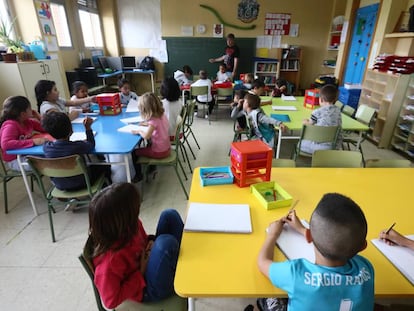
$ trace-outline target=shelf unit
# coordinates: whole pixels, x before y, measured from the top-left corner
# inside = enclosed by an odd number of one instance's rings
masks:
[[[278,59],[268,58],[254,58],[254,76],[257,78],[262,78],[266,86],[273,89],[275,86],[276,81],[279,76],[279,71],[280,63]]]
[[[392,147],[405,153],[410,157],[414,159],[414,75],[411,76],[403,102],[396,124],[391,142]]]
[[[408,84],[410,79],[410,75],[390,74],[371,70],[367,70],[363,84],[360,98],[359,105],[367,105],[377,110],[377,112],[371,125],[371,130],[368,134],[372,141],[378,145],[378,147],[385,148],[389,147],[391,139],[393,135],[395,126]]]
[[[292,47],[288,48],[281,48],[281,57],[280,74],[281,78],[286,80],[295,85],[295,90],[299,90],[301,65],[302,55],[302,49],[299,47]]]

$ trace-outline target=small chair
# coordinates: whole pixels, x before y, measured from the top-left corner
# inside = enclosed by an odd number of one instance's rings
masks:
[[[196,101],[196,97],[201,95],[205,95],[207,99],[208,97],[208,86],[191,86],[190,91],[191,98],[194,98],[194,101]],[[203,116],[205,116],[206,112],[206,106],[208,106],[208,101],[201,103],[203,107]],[[208,119],[210,125],[211,124],[210,115],[208,115]],[[199,109],[198,112],[199,114]]]
[[[180,143],[178,147],[180,150],[182,155],[183,161],[183,162],[187,162],[190,172],[193,173],[193,171],[191,165],[186,148],[185,147],[185,139],[184,137],[183,126],[179,136]],[[177,119],[176,124],[177,124],[184,121],[187,117],[187,107],[183,105],[180,115],[177,116]],[[175,140],[175,136],[173,141],[171,141],[171,145],[175,147],[176,149]]]
[[[340,128],[339,126],[327,126],[307,125],[303,125],[301,133],[300,139],[294,150],[294,154],[293,159],[296,161],[298,155],[308,157],[312,157],[312,154],[301,151],[301,144],[303,140],[310,140],[319,143],[330,143],[330,149],[336,149],[336,143]]]
[[[36,177],[42,193],[47,201],[50,227],[53,242],[56,242],[53,223],[52,212],[55,213],[54,205],[52,202],[53,198],[69,199],[78,198],[80,200],[75,202],[80,205],[89,203],[95,193],[102,189],[105,181],[105,177],[104,174],[98,177],[94,184],[91,184],[89,178],[87,170],[83,160],[80,155],[72,155],[72,156],[53,158],[43,158],[31,156],[27,156],[27,161],[31,167]],[[53,178],[54,177],[58,178],[78,176],[79,175],[83,175],[85,179],[86,188],[78,190],[70,191],[60,190],[53,186],[47,191],[41,177],[44,176]]]
[[[229,106],[233,99],[233,88],[217,88],[217,92],[215,96],[215,107],[217,107],[217,110],[216,115],[218,116],[219,109],[219,105],[222,104],[226,104],[228,108]]]
[[[353,117],[354,113],[355,113],[355,109],[352,107],[348,105],[344,105],[342,109],[342,112],[347,115],[351,117]]]
[[[184,120],[184,127],[183,131],[184,135],[184,141],[188,146],[190,151],[193,156],[194,160],[196,159],[195,155],[192,149],[188,139],[190,135],[191,135],[200,151],[200,147],[198,142],[192,130],[192,127],[194,120],[195,101],[191,100],[187,106],[187,112],[186,117]]]
[[[293,168],[291,167],[296,167],[296,162],[294,160],[290,159],[273,158],[272,161],[272,167],[288,167]]]
[[[343,109],[344,105],[343,103],[338,100],[335,102],[335,106],[337,106],[341,111]]]
[[[182,119],[181,122],[177,123],[175,134],[175,141],[174,143],[176,147],[171,149],[171,152],[169,156],[164,158],[158,159],[141,156],[138,157],[137,163],[143,165],[144,176],[143,180],[147,181],[147,167],[151,165],[154,166],[173,166],[176,173],[177,177],[184,192],[186,198],[188,201],[188,194],[186,190],[183,182],[178,171],[178,164],[181,169],[186,180],[188,180],[181,162],[178,155],[178,151],[180,148],[181,141],[180,136],[183,124]],[[143,198],[143,192],[144,194],[143,188],[141,192]],[[144,184],[142,183],[142,189]]]
[[[233,126],[233,128],[234,134],[232,143],[233,142],[241,141],[242,140],[242,136],[245,135],[246,136],[246,140],[250,140],[251,136],[251,130],[250,123],[248,119],[247,115],[244,115],[246,127],[245,129],[240,129],[238,126],[238,121],[236,120],[234,121]],[[231,149],[229,149],[229,151],[228,155],[230,156],[230,153]]]
[[[409,160],[405,159],[367,159],[365,163],[365,167],[368,168],[409,168],[411,167],[411,163]]]
[[[175,295],[164,300],[158,302],[144,303],[139,303],[130,301],[126,301],[116,308],[117,311],[127,310],[132,311],[158,311],[162,310],[181,311],[187,310],[187,300],[176,295]],[[82,254],[78,256],[78,258],[91,280],[94,292],[96,303],[99,311],[104,311],[111,310],[106,308],[103,304],[98,290],[94,282],[94,268],[92,260],[92,252],[93,254],[92,245],[92,241],[89,236],[84,247]]]
[[[8,202],[7,183],[16,177],[22,177],[22,173],[20,171],[12,170],[6,167],[5,163],[3,162],[2,155],[2,151],[0,148],[0,178],[3,184],[4,202],[4,208],[6,215],[8,212]],[[31,183],[31,190],[33,193],[33,180],[35,176],[32,172],[29,171],[25,174],[29,177],[30,175]]]
[[[360,168],[362,165],[362,154],[356,151],[332,150],[318,150],[313,153],[312,162],[311,167],[328,167],[349,168]]]

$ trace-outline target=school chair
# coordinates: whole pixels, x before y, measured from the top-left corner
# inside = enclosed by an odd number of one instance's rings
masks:
[[[0,148],[0,180],[1,180],[3,184],[4,202],[4,210],[6,215],[8,212],[8,200],[7,183],[13,179],[14,178],[18,177],[22,177],[22,173],[20,171],[12,170],[6,167],[5,163],[3,162],[2,155],[2,151]],[[26,173],[27,177],[30,177],[31,183],[31,190],[33,193],[33,181],[35,177],[33,172],[27,171]]]
[[[362,165],[362,158],[361,154],[357,151],[332,150],[316,150],[313,155],[311,165],[313,167],[326,167],[349,168],[360,168]]]
[[[102,189],[105,181],[105,177],[103,173],[92,185],[89,179],[88,172],[81,155],[71,155],[71,156],[55,158],[45,158],[30,156],[26,158],[36,177],[40,188],[43,195],[47,201],[50,229],[53,243],[56,241],[55,236],[52,213],[56,213],[54,206],[58,202],[52,202],[54,198],[61,199],[71,200],[75,198],[79,200],[75,201],[77,205],[84,205],[90,202],[95,193]],[[83,175],[87,186],[83,189],[71,191],[59,190],[52,184],[51,188],[47,191],[42,179],[42,175],[51,178],[55,177],[58,178],[78,176],[79,175]],[[62,204],[67,204],[67,202],[59,202]]]
[[[234,120],[233,127],[233,129],[234,133],[232,142],[242,141],[243,135],[245,135],[246,140],[250,140],[252,134],[249,120],[247,116],[248,115],[244,115],[245,120],[246,128],[243,129],[239,128],[237,120]],[[229,149],[229,151],[228,155],[230,156],[230,153],[231,149]]]
[[[203,118],[206,114],[206,107],[207,105],[208,106],[208,101],[204,102],[199,102],[196,100],[197,96],[201,95],[205,95],[207,99],[208,97],[208,86],[191,86],[190,91],[190,97],[195,99],[193,100],[202,105],[203,107]],[[208,119],[210,125],[211,123],[210,114],[208,114]],[[201,113],[200,112],[200,109],[198,109],[197,114]],[[208,107],[207,108],[207,112],[208,111]]]
[[[351,117],[353,117],[354,113],[355,113],[355,109],[352,107],[348,105],[343,105],[342,112],[343,113]]]
[[[365,161],[365,167],[368,168],[408,168],[412,167],[410,161],[406,159],[369,159]]]
[[[144,303],[140,303],[129,301],[123,303],[114,310],[119,311],[160,311],[165,310],[178,311],[182,311],[187,310],[187,300],[176,295],[175,295],[164,300],[158,302]],[[83,253],[78,256],[78,258],[89,277],[91,281],[98,310],[103,311],[112,310],[106,308],[103,304],[98,290],[95,285],[94,280],[94,268],[92,258],[93,248],[92,241],[89,236],[83,249]]]
[[[272,167],[288,167],[293,168],[291,167],[296,167],[296,162],[294,160],[290,159],[273,158],[272,161]]]
[[[334,105],[337,106],[342,112],[343,107],[344,109],[344,104],[338,100],[337,100]]]
[[[170,166],[174,167],[175,172],[182,188],[184,192],[186,198],[188,201],[188,194],[185,188],[184,184],[178,171],[178,166],[180,166],[184,176],[185,180],[188,180],[181,162],[178,155],[178,151],[180,148],[181,141],[180,138],[180,134],[182,130],[183,124],[182,120],[177,124],[175,134],[175,148],[172,148],[169,156],[164,158],[158,159],[141,156],[138,157],[137,163],[143,166],[144,177],[143,180],[148,181],[147,171],[147,167],[151,165],[152,166]],[[144,183],[143,181],[141,192],[141,198],[143,201],[144,187]]]
[[[195,101],[191,100],[192,101],[188,101],[186,118],[184,120],[184,131],[183,129],[184,137],[184,143],[186,143],[195,161],[196,157],[192,149],[188,139],[191,135],[197,146],[200,151],[200,146],[197,140],[193,131],[192,132],[192,127],[194,120],[195,107],[196,103]]]
[[[179,137],[180,142],[179,146],[175,146],[175,136],[173,141],[171,141],[171,143],[172,147],[176,148],[178,147],[181,153],[183,160],[183,162],[187,162],[187,164],[191,173],[193,173],[192,167],[189,159],[187,151],[185,147],[184,134],[184,127],[182,127]],[[177,124],[184,121],[187,117],[187,107],[183,106],[179,116],[178,114],[176,123]]]
[[[221,104],[225,104],[228,108],[229,106],[233,99],[233,89],[232,87],[230,88],[217,88],[217,92],[215,96],[214,97],[215,103],[214,108],[218,107],[217,108],[217,111],[216,114],[218,120],[219,110],[219,105]]]
[[[306,157],[312,157],[312,154],[301,151],[301,145],[303,140],[308,140],[313,141],[319,143],[330,143],[330,149],[335,149],[338,135],[340,130],[340,126],[326,126],[308,125],[304,124],[301,133],[299,141],[294,149],[293,160],[297,160],[298,155]]]

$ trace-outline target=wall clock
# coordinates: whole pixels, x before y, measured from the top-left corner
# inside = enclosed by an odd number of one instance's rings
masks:
[[[206,26],[203,24],[198,24],[196,27],[196,29],[197,33],[202,34],[204,34],[206,31]]]

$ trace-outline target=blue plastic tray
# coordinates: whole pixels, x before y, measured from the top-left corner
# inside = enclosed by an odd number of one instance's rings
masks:
[[[228,184],[232,184],[233,182],[234,177],[229,166],[224,166],[222,167],[208,167],[200,168],[199,173],[200,171],[200,183],[202,186],[215,185]]]

